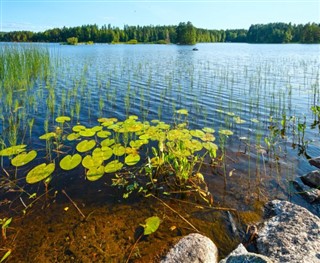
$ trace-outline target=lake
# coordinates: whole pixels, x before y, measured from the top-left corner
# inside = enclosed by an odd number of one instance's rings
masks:
[[[46,140],[38,140],[41,135],[56,130],[58,125],[55,119],[59,116],[72,117],[63,129],[71,129],[72,125],[96,126],[99,118],[116,118],[121,122],[134,115],[142,122],[156,120],[173,126],[183,121],[190,130],[200,130],[204,127],[214,129],[215,143],[219,147],[216,167],[206,160],[201,171],[204,176],[208,191],[212,194],[214,206],[235,208],[242,213],[241,225],[259,220],[261,204],[267,200],[277,198],[290,200],[308,206],[304,200],[294,193],[289,182],[314,169],[308,162],[307,158],[320,156],[319,124],[318,118],[310,108],[320,104],[320,45],[305,45],[295,44],[279,45],[219,43],[215,44],[197,44],[198,51],[193,51],[193,46],[163,45],[110,45],[104,44],[69,46],[56,44],[24,44],[0,43],[0,49],[6,46],[35,47],[49,52],[51,67],[45,78],[35,80],[29,88],[14,91],[11,95],[1,90],[0,125],[2,148],[10,146],[12,123],[11,119],[17,122],[16,137],[17,144],[26,144],[28,149],[37,149],[40,153],[34,163],[39,164],[46,160],[60,159],[59,154],[74,153],[72,143],[66,143],[66,149],[57,147],[53,156],[48,157]],[[115,214],[121,210],[120,219],[137,206],[136,199],[121,200],[115,189],[101,190],[106,183],[109,187],[111,182],[107,175],[95,182],[86,182],[83,169],[68,172],[60,170],[53,173],[53,191],[65,189],[79,202],[86,203],[85,210],[89,212],[92,207],[109,207]],[[227,254],[235,244],[231,233],[224,235],[225,228],[213,231],[208,225],[229,227],[227,214],[208,214],[202,211],[194,211],[187,217],[209,236],[219,236],[222,256]],[[44,188],[38,184],[25,186],[25,177],[32,167],[28,166],[16,169],[10,165],[10,158],[2,158],[2,173],[14,173],[21,187],[30,193],[37,192],[39,196]],[[148,202],[139,200],[144,206],[141,210],[162,214],[161,204],[155,208]],[[190,207],[168,200],[177,210],[186,212]],[[63,208],[68,200],[61,193],[58,209]],[[169,234],[165,231],[159,234],[158,239],[167,239]],[[186,109],[189,115],[179,115],[177,110]],[[232,131],[232,135],[223,135],[223,130]],[[10,199],[11,194],[3,191],[3,196]],[[142,252],[142,258],[151,251],[147,250]],[[106,216],[105,212],[99,209],[99,214]],[[7,181],[2,188],[8,190]],[[109,196],[113,201],[105,201]],[[59,212],[52,212],[56,217]],[[22,199],[28,198],[22,194]]]

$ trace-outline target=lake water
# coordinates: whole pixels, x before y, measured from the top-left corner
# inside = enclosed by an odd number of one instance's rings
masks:
[[[206,126],[215,129],[216,143],[226,149],[225,169],[214,169],[206,164],[203,171],[209,190],[213,193],[215,204],[246,210],[253,209],[255,201],[276,198],[289,199],[293,198],[296,202],[303,203],[298,197],[292,195],[289,185],[289,181],[313,169],[308,163],[307,156],[315,157],[320,155],[319,125],[310,107],[320,104],[320,45],[302,45],[298,44],[278,45],[263,45],[218,43],[220,44],[197,44],[198,51],[193,51],[193,46],[161,45],[89,45],[69,46],[54,44],[30,44],[48,49],[55,66],[46,82],[38,82],[29,94],[14,93],[13,101],[16,97],[24,108],[25,127],[32,117],[34,121],[31,137],[27,136],[28,130],[22,125],[20,133],[26,144],[38,149],[46,148],[45,143],[39,141],[38,137],[45,133],[46,125],[51,132],[57,124],[53,120],[60,115],[71,116],[73,125],[78,123],[91,127],[97,124],[97,119],[103,117],[114,117],[124,121],[129,115],[136,115],[142,121],[160,120],[173,125],[177,118],[176,110],[188,109],[188,124],[190,129],[201,129]],[[12,113],[5,105],[6,94],[2,94],[0,109],[3,119],[0,123],[1,139],[7,142],[8,133],[5,119]],[[231,130],[233,134],[223,142],[218,131],[225,129]],[[4,167],[10,171],[9,161],[4,160]],[[26,168],[22,170],[22,176],[31,168]],[[32,102],[28,99],[32,95]]]

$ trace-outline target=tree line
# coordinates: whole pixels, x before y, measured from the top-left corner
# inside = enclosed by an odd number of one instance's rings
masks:
[[[192,44],[204,42],[236,42],[259,43],[320,43],[320,24],[312,23],[295,25],[284,23],[275,23],[251,25],[249,29],[221,30],[212,30],[197,28],[190,22],[186,23],[182,22],[175,26],[133,26],[125,25],[122,29],[108,25],[104,25],[100,27],[96,24],[92,25],[86,25],[75,27],[54,28],[41,32],[22,31],[4,32],[0,32],[0,41],[7,42],[66,42],[70,38],[76,38],[78,42],[111,43],[125,43],[133,40],[140,43],[157,43]]]

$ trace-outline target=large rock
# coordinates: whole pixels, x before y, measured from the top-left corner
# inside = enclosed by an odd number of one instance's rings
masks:
[[[259,233],[257,241],[258,252],[265,255],[275,262],[308,263],[313,263],[320,262],[320,219],[304,208],[286,201],[275,200],[267,204],[267,214],[271,215],[272,217],[265,221],[263,226]]]
[[[320,200],[320,190],[313,188],[310,187],[306,185],[298,178],[294,181],[292,181],[292,184],[301,196],[305,198],[309,203],[312,203],[317,201]]]
[[[314,166],[318,168],[320,168],[320,157],[315,157],[317,158],[313,158],[309,160],[309,163]]]
[[[272,262],[268,257],[258,254],[248,252],[245,247],[241,244],[235,249],[235,250],[230,253],[228,257],[220,261],[219,263],[244,263],[248,262],[253,263],[272,263]]]
[[[161,260],[161,263],[181,263],[179,262],[188,263],[216,263],[218,258],[218,250],[214,243],[207,237],[196,233],[192,233],[184,237],[172,248],[170,250],[163,260]]]
[[[304,184],[314,188],[316,188],[320,187],[320,171],[316,170],[314,171],[308,173],[308,174],[301,176],[301,179]]]

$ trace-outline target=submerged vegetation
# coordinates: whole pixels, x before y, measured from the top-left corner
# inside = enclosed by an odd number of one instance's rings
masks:
[[[319,62],[315,57],[301,56],[292,61],[292,53],[287,57],[276,56],[267,60],[263,57],[233,58],[231,63],[229,49],[223,58],[203,56],[190,52],[190,48],[170,46],[151,46],[161,51],[146,52],[138,47],[97,45],[83,48],[84,54],[63,52],[77,52],[81,49],[55,45],[2,44],[0,52],[0,183],[0,193],[6,197],[2,202],[13,208],[19,203],[19,208],[10,211],[0,219],[3,240],[10,236],[17,214],[27,215],[39,200],[46,199],[42,208],[50,206],[50,200],[62,193],[74,205],[84,221],[88,219],[91,213],[87,216],[67,194],[74,185],[81,185],[81,191],[99,185],[99,191],[104,191],[106,185],[119,194],[121,201],[138,197],[151,197],[165,207],[166,211],[153,210],[137,222],[143,229],[125,254],[139,258],[138,241],[160,229],[165,224],[172,234],[181,235],[174,220],[165,216],[168,211],[172,212],[185,222],[188,228],[196,229],[189,221],[189,209],[187,219],[171,208],[167,201],[174,199],[183,204],[193,205],[203,212],[204,230],[213,233],[210,227],[222,229],[213,216],[212,208],[217,209],[223,205],[227,207],[250,208],[270,196],[291,194],[287,183],[294,177],[296,161],[309,157],[311,147],[317,154],[318,146],[320,111]],[[12,248],[8,242],[1,251],[1,262],[11,256]],[[126,52],[126,56],[119,55],[119,49]],[[69,237],[63,236],[63,240],[67,242]],[[69,211],[67,205],[62,210]]]

